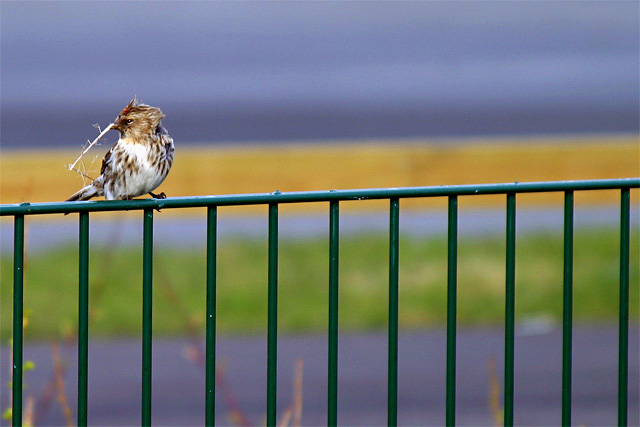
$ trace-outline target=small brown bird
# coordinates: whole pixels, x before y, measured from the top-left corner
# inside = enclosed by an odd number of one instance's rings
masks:
[[[154,198],[166,198],[164,192],[159,195],[152,193],[164,180],[168,174],[173,162],[174,154],[174,145],[173,140],[161,124],[161,119],[165,116],[159,108],[139,103],[135,96],[118,116],[112,127],[120,132],[120,138],[105,156],[102,163],[100,176],[70,197],[67,201],[88,200],[97,196],[104,196],[106,200],[115,200],[119,199],[128,200],[148,193]]]

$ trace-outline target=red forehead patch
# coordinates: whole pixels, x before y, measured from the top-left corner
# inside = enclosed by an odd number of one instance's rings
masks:
[[[120,114],[123,115],[125,115],[129,113],[134,108],[138,106],[138,102],[136,98],[134,97],[128,105],[122,110]]]

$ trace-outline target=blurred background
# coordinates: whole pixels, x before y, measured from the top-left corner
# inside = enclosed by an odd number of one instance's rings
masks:
[[[624,177],[637,175],[639,164],[639,38],[637,2],[187,2],[2,2],[1,201],[7,203],[63,200],[84,183],[81,175],[64,169],[98,133],[91,125],[107,126],[134,95],[149,104],[161,107],[167,116],[164,122],[178,146],[175,167],[161,190],[171,196],[325,189]],[[91,177],[97,176],[103,155],[118,136],[112,131],[83,158],[82,169]]]
[[[167,115],[166,125],[179,144],[239,141],[279,141],[359,138],[424,137],[607,132],[638,132],[638,4],[634,2],[577,2],[298,2],[96,2],[5,2],[2,6],[2,148],[75,148],[93,135],[92,123],[108,124],[135,94],[146,103],[161,106]]]
[[[99,132],[92,125],[107,126],[134,95],[166,113],[163,123],[176,142],[176,159],[170,175],[158,190],[173,196],[386,187],[638,177],[640,169],[640,3],[619,1],[347,2],[261,2],[167,1],[33,2],[1,1],[0,6],[0,203],[62,201],[86,181],[66,168]],[[341,204],[341,327],[349,331],[341,364],[344,424],[383,423],[384,398],[362,398],[384,378],[385,338],[386,311],[387,203],[350,202]],[[166,357],[155,364],[163,389],[182,391],[162,397],[158,415],[164,423],[202,424],[197,362],[204,317],[204,213],[200,210],[166,210],[156,215],[156,333],[165,339],[197,337],[189,343],[159,342]],[[558,424],[559,410],[558,372],[559,324],[562,314],[562,194],[518,196],[518,305],[519,345],[539,360],[551,360],[554,368],[541,365],[541,372],[520,371],[520,424]],[[97,363],[108,363],[117,347],[123,370],[114,382],[98,373],[94,384],[112,385],[92,394],[94,421],[130,425],[139,415],[127,396],[136,395],[137,343],[118,341],[139,334],[141,220],[138,214],[92,214],[91,336],[114,339],[91,353]],[[487,196],[460,199],[460,326],[489,328],[460,336],[461,359],[472,354],[462,389],[466,424],[492,424],[499,411],[487,404],[488,362],[495,356],[500,367],[504,261],[504,198]],[[264,372],[246,371],[246,366],[261,366],[266,313],[266,208],[220,209],[219,331],[231,337],[220,345],[232,386],[250,419],[261,419]],[[405,337],[408,353],[440,361],[443,356],[446,289],[446,199],[402,201],[401,329],[419,334]],[[593,346],[615,336],[618,260],[619,191],[576,193],[576,320],[597,329],[582,329],[580,354],[595,355]],[[30,315],[26,338],[72,340],[76,331],[77,217],[27,219],[26,305]],[[326,327],[326,204],[308,204],[281,208],[281,330],[286,333],[323,334]],[[442,370],[412,372],[420,360],[401,360],[400,424],[443,424]],[[603,373],[593,380],[587,360],[576,377],[576,424],[605,425],[615,421],[615,356],[602,354]],[[324,335],[321,340],[287,341],[280,372],[286,380],[279,402],[287,398],[295,358],[305,358],[305,376],[324,385]],[[3,217],[0,226],[3,340],[11,333],[12,223]],[[98,176],[101,159],[118,135],[112,131],[84,157],[80,167],[91,177]],[[26,352],[42,366],[32,377],[33,391],[46,386],[51,349],[41,344]],[[306,422],[323,424],[325,407],[322,385],[305,395]],[[631,420],[638,421],[637,328],[632,334],[632,396],[636,396]],[[632,191],[632,260],[638,260],[638,191]],[[638,262],[632,264],[631,319],[638,319]],[[63,424],[63,410],[40,410],[42,424]],[[370,357],[371,372],[358,368],[363,347]],[[131,386],[131,394],[114,392]]]

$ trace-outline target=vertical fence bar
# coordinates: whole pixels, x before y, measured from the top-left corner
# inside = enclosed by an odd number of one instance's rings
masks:
[[[446,425],[451,426],[455,425],[455,405],[456,383],[456,326],[457,304],[457,241],[458,207],[458,200],[457,196],[449,196],[448,202],[448,261],[447,284],[447,341],[446,364]]]
[[[573,266],[574,226],[574,191],[566,191],[564,202],[564,257],[563,288],[563,344],[562,367],[562,426],[571,426],[572,354],[572,319],[573,297]]]
[[[205,426],[213,426],[215,423],[215,398],[216,328],[216,291],[217,249],[217,206],[212,206],[207,208],[207,249],[206,282],[207,289],[206,294],[206,374]]]
[[[12,382],[12,422],[13,426],[22,426],[22,394],[23,360],[23,290],[24,256],[24,215],[15,215],[14,220],[14,262],[13,303],[13,359]]]
[[[79,217],[79,311],[78,344],[78,391],[77,414],[77,422],[78,426],[87,426],[87,400],[88,378],[88,326],[89,262],[89,212],[80,212]]]
[[[276,402],[277,360],[277,302],[278,280],[278,205],[272,202],[269,206],[268,256],[268,333],[267,376],[267,426],[271,427],[276,425]]]
[[[142,332],[143,337],[142,358],[142,426],[151,426],[151,391],[152,369],[152,271],[153,249],[153,209],[145,209],[144,214],[143,237],[143,309]]]
[[[515,318],[515,264],[516,220],[516,193],[507,193],[506,241],[506,265],[505,332],[504,403],[504,426],[513,426],[514,372],[514,340]]]
[[[618,426],[627,426],[628,384],[628,333],[629,311],[629,276],[630,272],[629,268],[630,256],[630,190],[627,188],[621,190],[620,249],[620,286],[619,327],[619,364],[618,387]]]
[[[389,315],[388,360],[388,426],[397,426],[397,398],[398,364],[398,289],[399,245],[399,198],[390,198],[390,227],[389,268]]]
[[[337,388],[338,354],[338,282],[339,260],[339,201],[330,201],[330,211],[329,274],[329,305],[328,356],[328,416],[327,426],[332,427],[337,425]]]

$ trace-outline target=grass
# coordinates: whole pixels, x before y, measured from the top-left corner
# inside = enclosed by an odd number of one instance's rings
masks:
[[[246,238],[220,241],[218,253],[217,317],[219,333],[250,333],[266,331],[267,305],[267,242]],[[141,247],[92,247],[90,258],[90,333],[93,337],[138,335],[141,329]],[[278,326],[282,332],[314,332],[326,330],[328,305],[328,241],[322,238],[284,240],[280,242]],[[388,240],[386,235],[343,236],[340,249],[340,290],[339,317],[341,329],[368,330],[384,328],[387,320]],[[25,307],[30,313],[27,337],[47,337],[73,334],[77,325],[77,247],[65,247],[27,256],[25,267]],[[205,254],[203,249],[183,250],[157,248],[154,260],[154,334],[176,335],[203,330],[205,317]],[[418,328],[444,324],[446,319],[446,240],[444,236],[422,239],[403,234],[400,249],[400,324],[402,328]],[[574,319],[578,322],[607,322],[616,320],[618,311],[619,244],[617,229],[589,230],[577,229],[575,239]],[[486,237],[460,238],[458,269],[458,323],[464,325],[502,324],[504,315],[504,237]],[[517,320],[541,317],[560,322],[562,315],[562,233],[518,235],[516,307]],[[2,309],[1,336],[8,339],[11,328],[12,260],[5,258],[0,262]],[[631,241],[631,317],[638,319],[639,230],[634,228]]]

